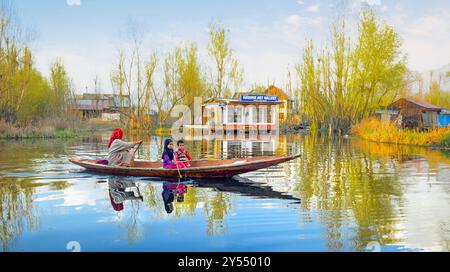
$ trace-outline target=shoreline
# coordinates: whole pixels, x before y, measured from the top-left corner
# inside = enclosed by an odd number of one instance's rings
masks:
[[[57,124],[46,119],[45,122],[39,125],[33,126],[16,127],[16,126],[7,124],[7,125],[0,126],[0,140],[12,140],[35,139],[66,139],[75,138],[95,132],[108,131],[119,125],[114,123],[90,122],[75,122],[75,123],[68,121],[65,123],[58,122]]]
[[[446,150],[444,151],[450,150],[450,147],[446,146],[443,144],[438,143],[437,145],[436,143],[429,145],[419,145],[411,144],[399,143],[382,141],[378,141],[365,138],[363,136],[359,135],[355,134],[357,135],[353,135],[353,137],[359,138],[359,139],[373,143],[386,144],[393,145],[406,146],[410,147],[427,148],[435,150]]]

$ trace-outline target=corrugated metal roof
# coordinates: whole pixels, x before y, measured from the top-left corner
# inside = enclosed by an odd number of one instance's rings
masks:
[[[77,100],[75,103],[74,108],[80,110],[101,110],[108,109],[109,107],[109,105],[108,100],[90,100],[84,99],[86,100]]]
[[[421,107],[428,109],[439,110],[443,108],[438,106],[416,99],[410,98],[404,98],[404,99]]]

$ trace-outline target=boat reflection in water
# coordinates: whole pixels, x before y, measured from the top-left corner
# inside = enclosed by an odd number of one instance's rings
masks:
[[[138,187],[135,182],[122,179],[116,177],[107,179],[108,180],[109,192],[109,196],[112,206],[115,211],[120,211],[124,210],[124,204],[126,200],[138,200],[143,201],[143,198]]]
[[[174,208],[173,204],[175,199],[180,203],[185,201],[184,200],[185,194],[187,193],[188,185],[180,182],[172,182],[164,181],[163,184],[163,189],[162,193],[161,193],[164,204],[165,211],[169,214],[173,212]]]

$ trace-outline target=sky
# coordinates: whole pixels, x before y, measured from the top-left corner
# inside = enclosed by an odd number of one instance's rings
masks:
[[[450,0],[415,1],[361,0],[244,0],[187,1],[183,0],[153,1],[143,0],[43,0],[36,1],[21,0],[10,0],[23,27],[34,32],[32,45],[36,67],[48,76],[51,64],[58,57],[64,62],[77,91],[92,90],[96,75],[100,80],[100,90],[105,93],[111,93],[110,73],[118,59],[118,49],[127,48],[129,40],[128,29],[133,25],[144,37],[143,48],[145,53],[155,50],[161,55],[186,42],[197,42],[203,66],[207,67],[211,61],[207,54],[208,26],[213,22],[218,23],[227,29],[231,46],[244,71],[245,81],[243,92],[255,84],[274,83],[283,88],[287,80],[287,68],[292,70],[299,61],[306,40],[313,39],[319,46],[328,43],[330,25],[341,17],[348,21],[348,31],[350,35],[356,35],[356,23],[360,8],[364,5],[372,6],[379,18],[394,27],[403,40],[402,50],[408,57],[409,68],[416,71],[425,71],[439,68],[450,63]]]

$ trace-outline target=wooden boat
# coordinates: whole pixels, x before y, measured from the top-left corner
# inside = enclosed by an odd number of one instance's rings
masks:
[[[179,169],[182,178],[207,179],[230,178],[237,175],[269,167],[298,158],[301,155],[293,155],[291,156],[279,156],[275,157],[265,156],[249,158],[221,160],[214,161],[204,160],[190,161],[191,167]],[[175,178],[179,177],[179,173],[177,169],[164,169],[161,162],[139,161],[134,161],[131,167],[112,166],[97,164],[95,160],[73,158],[69,161],[88,170],[105,174],[163,178]]]

